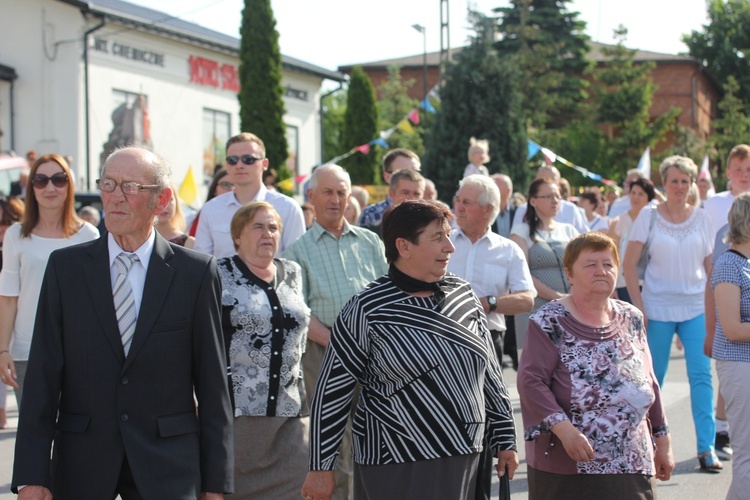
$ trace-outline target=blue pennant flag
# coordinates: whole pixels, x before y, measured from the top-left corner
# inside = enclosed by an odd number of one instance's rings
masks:
[[[528,150],[527,160],[532,158],[532,157],[538,153],[541,148],[541,146],[529,139],[527,144]]]
[[[384,148],[388,148],[388,145],[386,141],[382,138],[377,138],[369,142],[370,145],[374,145],[376,144]]]
[[[419,107],[430,113],[436,113],[436,109],[432,106],[428,96],[422,101],[420,102]]]

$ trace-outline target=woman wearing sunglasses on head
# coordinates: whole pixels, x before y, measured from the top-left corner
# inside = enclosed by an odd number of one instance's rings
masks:
[[[71,172],[66,161],[56,154],[47,154],[40,157],[31,168],[25,202],[25,211],[21,222],[13,224],[6,232],[3,244],[3,268],[0,274],[0,383],[6,383],[14,387],[19,407],[22,395],[23,383],[40,291],[49,255],[55,250],[99,238],[99,232],[94,226],[79,219],[74,209],[74,190]],[[10,351],[11,338],[13,343]]]

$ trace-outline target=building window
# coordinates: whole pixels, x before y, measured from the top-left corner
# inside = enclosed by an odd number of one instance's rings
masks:
[[[298,172],[298,162],[299,140],[299,127],[286,124],[286,135],[288,146],[288,157],[286,163],[286,167],[292,179],[296,179]]]
[[[150,135],[150,120],[148,110],[148,99],[146,95],[113,89],[113,110],[111,114],[112,128],[108,135],[108,140],[104,144],[99,158],[102,165],[106,159],[116,148],[131,145],[153,147]]]
[[[231,125],[230,114],[225,112],[204,108],[203,113],[203,157],[204,175],[208,183],[212,179],[216,165],[223,165],[225,157],[225,146],[230,136]]]

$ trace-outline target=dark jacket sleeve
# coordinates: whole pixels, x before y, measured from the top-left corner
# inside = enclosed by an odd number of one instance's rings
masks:
[[[13,477],[11,489],[16,494],[18,485],[40,485],[49,488],[51,483],[50,466],[50,453],[53,440],[63,373],[62,308],[56,260],[53,254],[48,264],[40,295],[24,385],[34,388],[34,392],[22,399],[19,424],[16,441]]]

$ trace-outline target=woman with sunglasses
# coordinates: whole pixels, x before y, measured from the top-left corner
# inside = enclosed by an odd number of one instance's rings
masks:
[[[6,231],[3,246],[3,268],[0,274],[0,383],[6,383],[14,387],[19,408],[22,396],[23,383],[33,330],[39,295],[49,255],[55,250],[99,238],[99,232],[94,226],[79,219],[74,209],[74,190],[71,172],[66,161],[56,154],[47,154],[40,157],[31,168],[25,202],[25,211],[21,223],[14,224]]]

